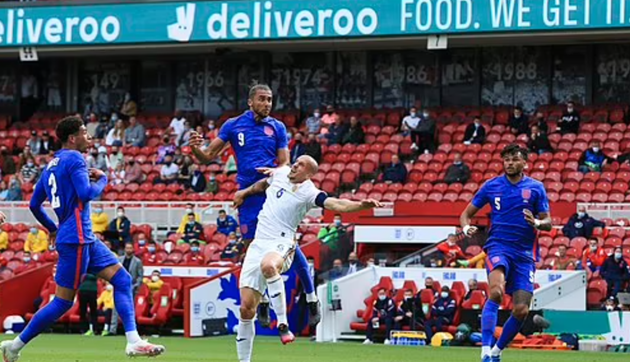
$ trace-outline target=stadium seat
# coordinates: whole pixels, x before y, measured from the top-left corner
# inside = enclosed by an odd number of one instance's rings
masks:
[[[481,290],[477,290],[473,291],[470,298],[462,303],[462,308],[468,310],[482,310],[485,304],[486,300],[486,298],[484,294]]]
[[[169,320],[171,316],[173,303],[172,300],[172,289],[169,284],[165,283],[157,293],[153,295],[153,305],[150,310],[148,316],[138,316],[137,319],[139,325],[160,327],[166,324]]]

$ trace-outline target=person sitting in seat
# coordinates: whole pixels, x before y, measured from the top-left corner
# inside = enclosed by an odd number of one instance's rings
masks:
[[[404,299],[399,303],[394,321],[396,330],[400,330],[404,327],[409,327],[410,330],[418,330],[424,327],[425,316],[422,310],[421,301],[415,298],[411,289],[407,289],[404,293]]]
[[[374,301],[372,313],[372,317],[368,322],[367,327],[365,344],[373,344],[373,339],[374,331],[379,329],[382,322],[386,327],[386,337],[384,344],[390,344],[389,337],[394,324],[394,317],[396,310],[395,304],[393,300],[387,296],[385,288],[380,288],[378,291],[378,299]]]
[[[443,286],[439,297],[432,306],[431,319],[427,320],[425,324],[425,329],[427,341],[431,341],[433,334],[433,328],[434,326],[437,332],[441,332],[444,327],[450,325],[453,321],[457,307],[455,300],[450,297],[450,290],[448,286]]]
[[[159,270],[153,270],[151,278],[144,278],[143,283],[146,284],[150,292],[148,300],[149,304],[153,306],[154,299],[154,295],[158,293],[164,284],[164,282],[161,278],[161,274]]]

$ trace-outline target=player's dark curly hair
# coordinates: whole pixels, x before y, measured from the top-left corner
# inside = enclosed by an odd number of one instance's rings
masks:
[[[260,90],[265,91],[272,92],[271,88],[266,84],[264,84],[252,83],[249,90],[249,99],[253,99],[258,91]]]
[[[523,159],[527,160],[529,152],[530,151],[526,148],[522,147],[517,144],[513,143],[505,147],[501,152],[501,157],[503,158],[507,156],[513,156],[519,154],[523,157]]]
[[[66,143],[70,135],[73,135],[78,133],[80,129],[84,124],[83,120],[81,118],[74,116],[69,116],[62,119],[57,123],[55,131],[57,137],[61,143]]]

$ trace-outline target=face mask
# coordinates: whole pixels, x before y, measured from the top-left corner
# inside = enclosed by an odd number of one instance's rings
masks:
[[[618,260],[622,258],[622,253],[617,252],[617,253],[614,254],[615,258],[616,259]]]
[[[149,246],[148,249],[150,253],[154,253],[156,249],[155,247],[151,246]]]
[[[425,118],[429,118],[430,114],[425,112],[424,114],[423,112],[423,117]]]
[[[117,155],[118,153],[118,151],[112,151],[112,155]]]
[[[570,107],[568,109],[567,107],[567,111],[570,113],[573,112],[574,109]]]
[[[357,260],[349,260],[349,264],[354,265],[357,263]]]
[[[27,263],[31,261],[31,258],[29,257],[24,257],[23,260],[26,264]]]
[[[462,162],[460,161],[454,161],[454,165],[461,165]]]
[[[293,134],[289,133],[288,132],[287,137],[289,140],[292,139],[292,135]]]
[[[410,115],[412,118],[416,117],[416,113],[415,112],[411,112]]]
[[[166,165],[169,166],[173,163],[171,162],[166,162]]]
[[[118,120],[118,116],[114,115],[111,117],[111,119],[114,123],[115,122]]]
[[[373,262],[369,262],[368,261],[367,266],[374,266],[374,263]]]
[[[199,252],[199,247],[195,246],[193,247],[191,247],[191,251],[197,253],[195,252]]]
[[[38,230],[37,228],[31,228],[30,231],[32,234],[37,234]]]
[[[215,125],[213,124],[209,124],[208,126],[209,130],[213,130],[215,129]]]
[[[118,211],[117,216],[120,218],[124,217],[124,212],[119,212]]]
[[[96,210],[95,208],[95,213],[99,214],[103,212],[103,209],[101,208],[97,208]]]
[[[578,212],[577,214],[579,218],[583,218],[585,216],[585,212]]]
[[[405,296],[404,299],[406,301],[410,300],[412,298],[409,296]]]
[[[188,225],[194,225],[195,221],[190,221],[189,220]]]
[[[142,239],[139,239],[138,241],[139,245],[144,246],[146,244],[146,240]]]
[[[187,214],[192,213],[192,209],[190,208],[186,208],[186,212]]]
[[[608,311],[612,311],[614,310],[614,306],[608,305],[606,305],[606,310]]]
[[[384,295],[379,295],[379,297],[378,297],[380,301],[384,301],[386,298],[386,296]]]
[[[341,226],[342,224],[341,220],[335,220],[334,222],[336,226]]]
[[[432,289],[432,285],[425,285],[425,288],[428,289]]]
[[[128,162],[130,166],[133,166],[135,163],[135,161],[131,160],[133,161],[130,161]]]
[[[441,292],[441,297],[443,298],[447,298],[449,295],[449,293],[447,292]]]
[[[55,251],[55,247],[54,246],[50,246],[49,249],[49,251]]]
[[[33,167],[34,163],[33,162],[29,162],[26,164],[30,167]]]
[[[96,143],[95,142],[94,147],[98,149],[101,145],[100,143]]]
[[[111,291],[113,290],[113,286],[110,284],[106,286],[106,290]]]
[[[598,151],[599,153],[600,148],[598,147],[593,147],[593,152],[597,153]]]
[[[215,180],[215,177],[211,177],[210,180],[211,182],[215,182],[216,178]]]
[[[597,246],[590,246],[590,250],[593,252],[596,252],[597,250]]]
[[[151,278],[151,279],[153,282],[157,282],[159,279],[159,277],[155,275],[154,274]]]
[[[309,267],[314,267],[314,263],[312,262],[310,262],[308,263]]]

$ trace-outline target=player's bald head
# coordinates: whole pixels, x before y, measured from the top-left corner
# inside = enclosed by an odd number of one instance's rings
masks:
[[[309,174],[314,175],[318,172],[318,168],[319,166],[317,161],[312,157],[308,155],[303,155],[298,158],[298,160],[302,159],[304,161],[308,171],[309,171]]]
[[[310,156],[304,155],[297,158],[297,159],[291,167],[291,170],[288,176],[290,181],[294,183],[301,183],[309,179],[317,173],[318,169],[318,162]]]

